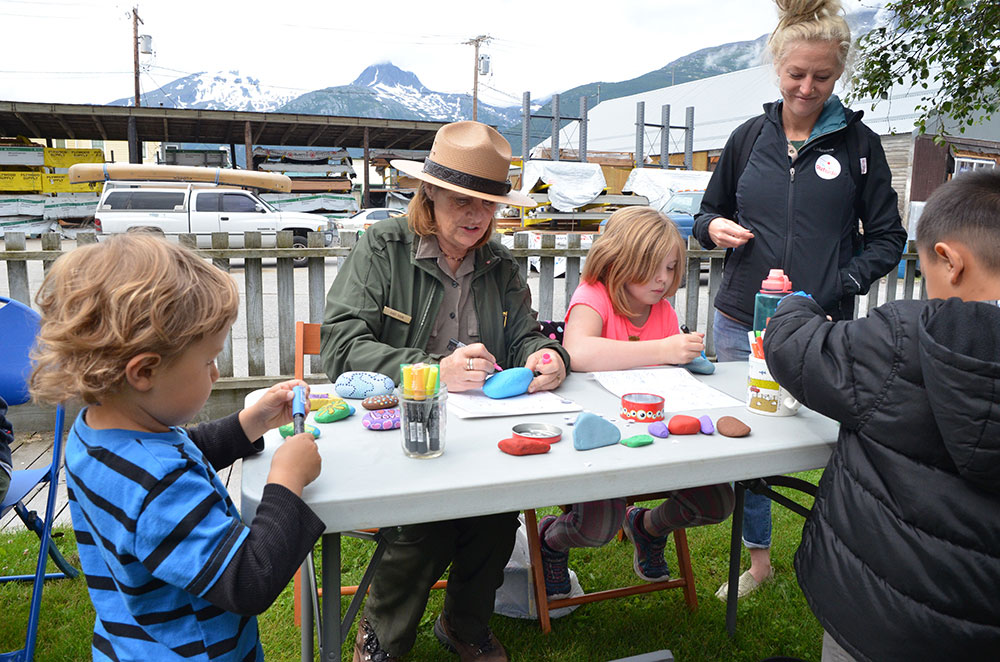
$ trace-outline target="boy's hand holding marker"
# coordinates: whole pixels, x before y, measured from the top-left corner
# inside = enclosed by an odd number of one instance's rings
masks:
[[[248,438],[252,440],[259,438],[267,431],[293,421],[293,410],[294,388],[298,387],[304,389],[305,413],[309,413],[309,387],[305,382],[298,380],[289,380],[273,386],[254,404],[240,412],[239,417],[240,422]]]

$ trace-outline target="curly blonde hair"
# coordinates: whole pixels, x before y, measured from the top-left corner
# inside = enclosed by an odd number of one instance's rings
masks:
[[[53,403],[76,400],[93,405],[123,386],[127,361],[143,352],[156,352],[167,362],[179,356],[190,344],[226,329],[236,320],[240,297],[231,277],[203,260],[194,251],[149,233],[126,233],[99,243],[79,247],[55,260],[35,298],[42,316],[37,345],[32,357],[36,363],[29,384],[35,401]]]
[[[784,59],[791,45],[798,42],[833,42],[837,44],[838,62],[846,70],[850,68],[851,34],[850,29],[842,13],[842,6],[840,0],[775,0],[779,15],[778,25],[768,39],[767,46],[774,64],[778,67]]]
[[[665,297],[674,296],[683,278],[686,253],[684,242],[674,222],[664,214],[652,208],[635,206],[621,209],[613,213],[608,220],[602,233],[589,251],[581,278],[589,284],[603,283],[608,291],[615,313],[633,318],[637,313],[628,307],[625,286],[630,283],[645,283],[652,279],[663,260],[675,249],[678,253],[678,262],[673,281],[668,285]]]

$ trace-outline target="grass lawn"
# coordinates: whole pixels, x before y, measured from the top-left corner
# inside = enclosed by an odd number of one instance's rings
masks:
[[[699,603],[698,611],[689,612],[679,589],[583,605],[570,615],[553,621],[553,632],[543,636],[536,622],[495,616],[491,625],[515,661],[603,661],[669,648],[678,662],[751,662],[778,655],[819,660],[822,631],[805,602],[795,578],[792,557],[801,537],[802,518],[779,506],[774,508],[773,557],[775,580],[739,604],[737,636],[731,639],[725,631],[725,605],[713,596],[727,574],[730,523],[692,529],[688,533]],[[49,581],[45,586],[36,660],[65,662],[90,659],[90,641],[94,615],[82,576],[75,580]],[[613,542],[598,550],[573,550],[570,562],[585,589],[592,590],[633,583],[630,543]],[[299,631],[292,623],[292,594],[290,586],[260,619],[261,638],[268,661],[299,661]],[[30,585],[0,584],[0,652],[22,647],[30,595]],[[0,574],[33,573],[38,540],[27,532],[0,537]],[[453,662],[458,658],[443,649],[433,635],[432,626],[444,599],[441,591],[433,591],[410,660]],[[342,560],[345,583],[357,583],[372,544],[344,538]],[[63,528],[57,543],[70,561],[79,568],[73,532]],[[795,474],[812,482],[819,480],[820,470]],[[671,542],[667,557],[673,569],[677,563]],[[351,646],[344,646],[342,660],[351,661]],[[799,494],[793,497],[808,505],[810,498]],[[744,551],[744,570],[750,561]]]

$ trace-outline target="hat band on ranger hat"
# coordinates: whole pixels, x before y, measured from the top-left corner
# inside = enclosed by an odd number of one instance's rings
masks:
[[[424,173],[451,184],[485,194],[499,196],[505,196],[511,191],[512,185],[510,181],[497,181],[462,172],[435,162],[425,157],[423,168]]]

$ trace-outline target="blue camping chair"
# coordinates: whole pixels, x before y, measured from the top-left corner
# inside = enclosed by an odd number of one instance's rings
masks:
[[[79,573],[62,556],[51,540],[51,527],[55,512],[59,467],[62,456],[65,411],[61,404],[56,410],[55,433],[51,464],[46,468],[14,471],[8,492],[0,505],[0,516],[13,508],[26,527],[38,534],[40,545],[35,574],[0,577],[0,582],[15,581],[34,581],[25,645],[23,649],[0,655],[0,661],[31,662],[34,654],[44,579],[73,578]],[[11,407],[28,401],[27,378],[31,367],[29,355],[39,328],[39,314],[19,302],[0,296],[0,340],[4,348],[0,361],[0,395]],[[33,511],[29,511],[22,501],[34,488],[43,483],[49,484],[44,520]],[[45,574],[47,559],[50,555],[60,572]]]

